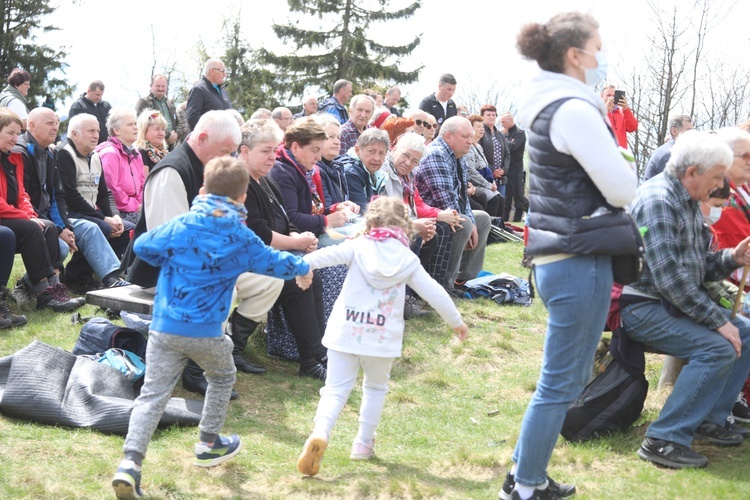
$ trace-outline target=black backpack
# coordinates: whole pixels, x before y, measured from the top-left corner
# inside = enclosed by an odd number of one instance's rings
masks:
[[[567,410],[561,433],[566,440],[573,442],[581,442],[627,429],[640,417],[648,390],[648,383],[643,375],[635,376],[628,373],[616,360],[612,360],[605,370],[587,385],[580,396],[573,402]]]

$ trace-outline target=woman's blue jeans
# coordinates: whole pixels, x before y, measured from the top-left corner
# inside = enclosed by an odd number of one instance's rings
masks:
[[[526,486],[537,486],[545,483],[547,476],[547,466],[559,435],[566,412],[571,402],[581,394],[591,375],[595,351],[602,334],[609,308],[611,290],[613,282],[611,256],[576,256],[567,259],[534,267],[534,276],[538,293],[548,311],[548,320],[541,371],[535,392],[527,409],[522,423],[520,435],[513,454],[513,460],[517,465],[514,481]]]

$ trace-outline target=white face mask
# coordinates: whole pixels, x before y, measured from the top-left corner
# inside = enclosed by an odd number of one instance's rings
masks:
[[[720,218],[722,214],[722,207],[713,207],[713,206],[709,208],[709,212],[708,216],[704,216],[704,220],[709,226],[715,224]]]
[[[594,54],[588,51],[581,49],[577,49],[580,51],[595,56],[597,63],[597,67],[592,69],[581,66],[585,72],[585,81],[586,85],[594,87],[602,83],[606,80],[608,69],[608,62],[606,58],[606,54],[602,51],[599,51]]]

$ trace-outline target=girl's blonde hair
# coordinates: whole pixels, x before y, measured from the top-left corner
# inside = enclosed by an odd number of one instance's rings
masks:
[[[404,202],[398,198],[394,197],[381,196],[374,199],[369,205],[367,211],[366,218],[365,233],[377,228],[398,228],[402,229],[411,241],[413,234],[411,221],[408,208]]]

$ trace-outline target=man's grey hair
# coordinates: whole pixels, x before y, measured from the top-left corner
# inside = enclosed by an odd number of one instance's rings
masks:
[[[106,123],[106,127],[109,135],[115,136],[114,129],[121,128],[125,120],[130,116],[136,119],[135,111],[131,107],[123,106],[119,106],[111,109],[109,112]]]
[[[440,128],[439,133],[439,137],[443,137],[447,133],[454,133],[461,126],[465,124],[471,127],[471,122],[467,118],[460,116],[453,116],[444,121]]]
[[[271,118],[275,119],[279,119],[283,118],[283,113],[285,110],[290,112],[289,113],[291,114],[291,112],[288,108],[284,107],[276,107],[271,113]]]
[[[202,133],[207,132],[211,142],[217,141],[219,142],[228,139],[232,139],[235,144],[239,144],[242,136],[238,122],[234,116],[229,112],[225,110],[213,110],[207,112],[201,116],[193,131],[193,135],[196,137]]]
[[[680,135],[671,150],[671,155],[665,170],[666,174],[679,179],[684,178],[687,169],[692,166],[697,167],[699,175],[718,165],[728,168],[733,163],[733,152],[727,144],[719,135],[714,133],[689,130]]]
[[[359,149],[363,149],[370,145],[379,143],[384,145],[386,151],[388,151],[390,147],[390,140],[388,135],[385,131],[378,129],[372,128],[364,131],[359,137],[357,141],[357,146]]]
[[[272,119],[258,119],[254,120],[250,119],[241,129],[242,135],[241,145],[245,145],[250,149],[254,149],[260,143],[270,142],[277,146],[285,136],[283,132],[276,122]]]
[[[91,120],[95,121],[99,125],[98,119],[93,115],[86,113],[82,113],[74,116],[69,120],[68,127],[68,132],[73,132],[80,133],[83,125],[85,121]]]
[[[414,132],[410,132],[401,136],[393,150],[405,150],[414,152],[422,156],[426,150],[425,141],[424,137]]]
[[[351,83],[350,81],[344,79],[340,79],[335,82],[333,88],[333,94],[337,94],[338,93],[348,85],[352,84]]]
[[[203,70],[203,76],[208,77],[211,69],[212,69],[223,63],[221,59],[215,58],[209,58],[204,65]]]
[[[401,87],[393,85],[395,86],[390,87],[385,93],[386,97],[387,96],[395,92],[400,92],[400,88]]]
[[[733,151],[738,142],[746,141],[750,142],[750,133],[743,130],[738,127],[725,127],[717,130],[716,133]]]
[[[682,129],[686,122],[692,123],[692,119],[689,115],[683,114],[675,115],[669,117],[669,121],[668,125],[671,135],[671,131],[674,127],[678,132]]]
[[[273,117],[270,115],[272,115],[271,111],[266,108],[259,108],[251,115],[250,120],[259,119],[267,119]]]
[[[351,98],[350,102],[349,107],[350,112],[355,109],[358,102],[365,99],[369,101],[372,106],[374,112],[375,106],[375,102],[373,98],[367,95],[363,94],[358,94]]]

